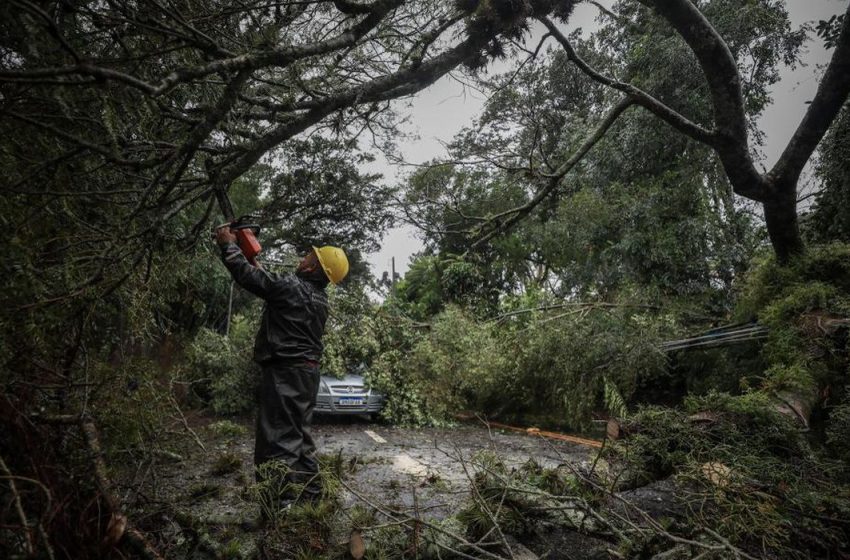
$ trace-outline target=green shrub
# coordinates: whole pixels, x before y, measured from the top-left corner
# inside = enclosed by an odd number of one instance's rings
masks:
[[[608,456],[628,466],[629,475],[636,480],[650,481],[676,474],[687,520],[693,527],[710,527],[735,543],[770,557],[796,558],[820,557],[850,537],[846,526],[850,489],[840,475],[840,465],[817,454],[795,421],[777,410],[775,400],[762,392],[753,392],[738,396],[716,393],[686,399],[683,408],[643,407],[629,419],[629,437],[612,443],[605,449]]]
[[[435,415],[434,411],[428,410],[422,392],[427,386],[423,387],[415,377],[415,372],[407,366],[409,353],[405,348],[389,349],[379,357],[368,371],[366,377],[368,384],[382,393],[386,400],[381,416],[392,423],[401,425],[412,426],[434,425],[440,423],[441,419]]]
[[[765,376],[755,386],[773,393],[785,391],[804,391],[814,395],[815,388],[830,385],[842,387],[847,383],[848,367],[848,337],[840,335],[842,328],[828,327],[824,324],[839,325],[850,321],[850,245],[837,242],[827,245],[809,247],[809,251],[783,267],[772,257],[764,259],[754,267],[743,286],[737,312],[740,319],[749,320],[757,318],[759,322],[770,329],[768,339],[762,351],[762,358],[766,366]]]
[[[248,412],[253,408],[255,388],[258,380],[259,368],[252,360],[253,342],[257,327],[254,321],[242,316],[233,316],[229,336],[225,336],[209,329],[202,329],[190,345],[187,354],[187,362],[191,379],[209,390],[209,405],[217,414],[232,415]]]
[[[392,421],[410,424],[434,423],[450,418],[452,414],[464,410],[482,411],[492,416],[517,415],[545,415],[549,421],[580,426],[589,422],[591,412],[607,406],[619,406],[618,412],[640,384],[656,380],[665,373],[666,357],[657,347],[662,333],[668,326],[669,319],[617,308],[540,314],[513,324],[478,321],[459,307],[449,306],[433,319],[429,330],[418,335],[408,332],[402,344],[383,353],[373,363],[368,376],[372,385],[383,392],[388,400],[383,416]]]
[[[176,413],[167,380],[155,362],[141,357],[131,357],[116,367],[99,364],[93,368],[92,377],[97,387],[89,397],[99,405],[94,410],[107,453],[114,451],[136,451],[143,453],[152,448],[162,449],[170,438],[166,435],[168,424],[172,422]]]
[[[371,302],[362,286],[352,286],[344,289],[331,286],[328,289],[331,313],[327,323],[323,340],[324,348],[322,359],[323,372],[341,377],[353,371],[357,371],[370,364],[381,354],[391,326],[387,321],[386,315],[380,311],[377,305]]]
[[[422,388],[421,393],[424,405],[431,414],[439,418],[448,417],[451,413],[467,409],[480,410],[487,400],[491,400],[494,393],[499,392],[498,384],[507,365],[506,356],[500,347],[500,340],[492,323],[477,322],[457,306],[449,306],[442,313],[434,318],[430,332],[415,344],[410,354],[405,357],[405,367],[411,370],[410,380]]]
[[[835,407],[830,411],[830,418],[826,428],[826,444],[833,455],[845,462],[845,464],[850,470],[850,440],[848,440],[848,433],[850,433],[850,403],[846,403]]]
[[[392,311],[389,306],[380,306],[370,301],[362,286],[351,286],[345,289],[330,289],[331,315],[328,321],[324,338],[325,348],[322,361],[323,372],[339,376],[354,371],[364,371],[367,384],[381,392],[386,397],[386,404],[381,414],[386,419],[395,424],[419,426],[438,422],[437,414],[428,410],[422,393],[428,386],[414,375],[414,370],[409,367],[409,355],[412,348],[422,335],[411,320]]]
[[[228,420],[222,420],[211,423],[208,428],[215,436],[233,439],[244,436],[248,433],[248,429],[244,426]]]
[[[519,413],[545,412],[574,427],[580,427],[589,423],[591,411],[614,405],[616,400],[627,402],[641,384],[655,383],[666,374],[666,357],[658,345],[669,321],[666,317],[633,312],[627,308],[576,310],[560,310],[528,322],[525,326],[509,334],[501,348],[509,364],[499,383],[500,392],[490,395],[492,400],[508,394],[513,400],[502,405],[504,411]],[[491,400],[490,408],[498,405]],[[615,394],[623,398],[612,399]]]
[[[242,466],[242,459],[239,455],[229,452],[224,452],[215,460],[209,473],[215,476],[224,476],[238,471]]]

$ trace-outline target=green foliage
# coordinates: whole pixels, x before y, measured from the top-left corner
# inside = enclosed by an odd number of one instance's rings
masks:
[[[390,297],[393,304],[409,317],[422,321],[441,312],[448,305],[460,305],[481,314],[485,314],[494,308],[498,293],[492,278],[487,276],[489,267],[482,264],[480,255],[473,260],[468,260],[450,255],[434,255],[422,254],[414,259],[406,275],[395,287]]]
[[[224,437],[230,439],[234,439],[245,435],[249,432],[246,427],[229,420],[220,420],[210,424],[208,428],[212,433],[219,437]]]
[[[344,246],[347,252],[373,252],[378,249],[381,235],[392,225],[393,218],[389,208],[395,189],[379,183],[380,175],[362,173],[362,169],[375,160],[373,155],[356,149],[356,143],[315,135],[306,140],[293,140],[282,146],[283,171],[275,173],[273,169],[267,169],[261,181],[267,189],[262,198],[262,213],[270,250],[287,244],[301,251],[309,250],[310,246],[330,244]]]
[[[284,461],[269,461],[257,466],[256,471],[259,480],[248,488],[247,493],[251,500],[257,503],[262,514],[273,522],[279,519],[286,513],[280,509],[280,503],[286,489],[289,489],[284,481],[290,470]]]
[[[764,259],[754,268],[743,287],[738,307],[738,317],[745,319],[756,318],[771,330],[762,354],[767,370],[763,387],[776,392],[787,390],[809,390],[832,383],[845,384],[848,376],[847,339],[836,335],[850,317],[850,245],[836,242],[828,245],[815,246],[786,266],[779,265],[772,257]]]
[[[410,536],[402,526],[392,524],[370,531],[371,539],[367,547],[366,554],[363,560],[396,560],[404,557],[403,553],[410,545]]]
[[[544,411],[570,426],[581,427],[590,421],[590,413],[603,407],[605,380],[627,401],[640,385],[651,382],[658,383],[665,373],[666,357],[657,347],[662,335],[670,326],[669,318],[635,311],[628,308],[596,309],[591,308],[552,312],[517,329],[502,347],[509,361],[508,374],[501,379],[501,390],[490,398],[511,395],[511,402],[502,404],[504,410],[519,414]]]
[[[438,424],[442,419],[433,414],[426,406],[423,391],[428,390],[415,382],[414,378],[415,372],[407,367],[409,345],[387,350],[375,361],[367,374],[367,380],[370,385],[380,391],[386,398],[385,406],[381,413],[382,418],[397,424],[409,426],[421,426],[431,424]]]
[[[831,453],[836,457],[843,461],[850,472],[850,443],[848,443],[848,433],[850,433],[850,403],[845,403],[833,408],[830,412],[830,418],[825,431],[826,437],[826,444]]]
[[[471,494],[473,498],[457,515],[457,519],[465,525],[468,536],[475,540],[493,532],[496,524],[502,532],[518,536],[529,535],[539,528],[541,522],[555,523],[579,530],[586,528],[586,520],[578,505],[573,511],[567,504],[582,504],[589,495],[573,475],[560,468],[544,468],[532,459],[517,468],[510,468],[497,456],[490,452],[482,452],[472,458],[469,467],[473,474]],[[559,502],[557,498],[567,496],[566,502]]]
[[[328,287],[330,314],[323,339],[324,347],[322,362],[323,373],[328,373],[341,377],[348,373],[359,371],[369,366],[380,354],[390,326],[376,304],[370,301],[363,285],[349,285],[343,288],[332,286]]]
[[[202,329],[191,343],[187,351],[187,364],[189,379],[201,387],[198,391],[203,393],[209,390],[209,404],[216,413],[227,415],[241,414],[252,410],[254,401],[254,389],[258,381],[259,367],[252,360],[253,342],[257,327],[256,321],[248,317],[236,315],[232,320],[229,337],[206,328]]]
[[[838,45],[838,40],[845,18],[844,14],[834,14],[827,20],[820,20],[816,26],[817,35],[824,40],[824,48],[829,49],[833,48]]]
[[[88,397],[99,405],[94,412],[101,426],[103,443],[108,453],[119,452],[143,455],[149,447],[166,448],[170,443],[164,434],[175,413],[174,402],[171,398],[168,379],[162,375],[156,364],[150,360],[141,357],[125,361],[117,368],[95,368],[92,378],[100,387]]]
[[[609,381],[607,377],[603,377],[603,390],[604,404],[611,415],[618,418],[624,418],[629,414],[625,400],[616,386],[616,385]]]
[[[441,277],[440,259],[436,256],[430,255],[421,255],[412,260],[408,271],[403,279],[399,281],[391,295],[392,301],[407,315],[416,320],[425,320],[441,311],[445,302],[440,283]]]
[[[393,423],[405,425],[423,425],[435,422],[438,417],[427,409],[421,393],[422,387],[409,367],[409,353],[420,336],[417,332],[416,325],[408,318],[399,314],[392,304],[380,306],[370,301],[363,286],[349,286],[343,289],[331,289],[330,294],[331,315],[326,328],[323,371],[339,376],[352,372],[364,372],[367,383],[382,393],[387,400],[381,416]]]
[[[218,499],[223,495],[224,489],[221,484],[206,482],[200,482],[189,487],[187,491],[187,497],[189,501],[195,502],[212,499]]]
[[[812,246],[807,253],[797,258],[787,266],[781,266],[772,256],[764,257],[757,261],[743,287],[738,308],[738,316],[753,316],[780,298],[788,298],[791,292],[813,281],[825,283],[845,292],[850,289],[850,245],[842,243],[833,243],[828,245]],[[805,312],[807,307],[811,308],[812,302],[804,300],[795,305]]]
[[[850,242],[850,216],[846,210],[850,205],[850,159],[847,154],[850,153],[850,104],[846,104],[819,145],[815,169],[816,174],[822,183],[821,188],[817,193],[811,211],[803,216],[803,231],[813,242],[826,243],[833,241]]]
[[[523,218],[485,243],[475,246],[479,302],[491,297],[490,288],[507,295],[545,286],[562,296],[614,298],[636,286],[659,301],[713,314],[729,312],[731,287],[764,237],[761,227],[734,196],[710,149],[675,133],[655,116],[643,110],[629,110],[619,118],[609,133],[560,181],[559,186],[529,212],[526,207],[547,184],[547,177],[577,151],[600,120],[600,107],[611,106],[616,99],[600,85],[586,78],[559,48],[481,83],[493,93],[476,123],[455,136],[447,160],[417,171],[408,178],[405,201],[408,211],[422,227],[431,257],[468,253],[471,243],[519,217]],[[665,20],[639,4],[618,1],[612,8],[620,17],[603,20],[599,30],[588,38],[577,32],[569,36],[578,53],[598,71],[639,86],[706,127],[711,121],[711,102],[704,75],[695,57]],[[793,65],[806,36],[806,28],[792,29],[784,4],[771,0],[745,2],[718,0],[700,3],[700,8],[728,43],[741,71],[747,117],[755,119],[770,101],[770,86],[778,80],[781,64]],[[418,283],[425,307],[433,314],[449,300],[434,280]]]
[[[211,468],[210,473],[215,476],[224,476],[238,471],[242,466],[242,460],[240,456],[236,454],[228,452],[224,452],[218,457]]]
[[[839,520],[847,519],[850,489],[839,465],[816,454],[793,419],[779,412],[775,400],[760,391],[739,396],[717,393],[686,399],[683,409],[643,407],[630,419],[631,433],[627,438],[613,443],[606,453],[635,471],[632,476],[655,480],[675,472],[686,510],[687,522],[694,527],[709,527],[747,549],[788,558],[820,557],[848,538],[847,526]]]
[[[411,381],[422,389],[423,404],[430,413],[437,418],[444,418],[463,409],[481,409],[482,400],[493,393],[499,377],[506,367],[504,355],[500,349],[492,324],[478,323],[459,308],[451,306],[435,318],[427,335],[413,347],[405,365],[412,372]]]
[[[384,416],[391,420],[417,424],[448,419],[455,413],[466,410],[482,411],[494,416],[545,415],[550,422],[577,427],[588,424],[592,411],[602,410],[606,403],[622,406],[641,384],[655,382],[665,373],[665,356],[657,347],[662,332],[669,328],[669,318],[636,312],[626,307],[577,307],[568,311],[542,312],[531,318],[514,317],[505,324],[495,321],[479,321],[458,306],[450,306],[432,320],[429,330],[415,339],[407,339],[408,351],[397,350],[384,353],[373,364],[368,379],[389,398]]]
[[[339,558],[339,551],[333,545],[339,538],[338,529],[343,528],[339,517],[342,510],[340,502],[340,472],[334,462],[320,461],[319,475],[322,492],[318,502],[297,501],[287,509],[281,509],[281,496],[299,496],[304,486],[284,481],[290,469],[281,461],[271,461],[258,466],[258,472],[262,480],[248,488],[253,501],[257,502],[263,514],[270,522],[265,536],[264,549],[269,556],[279,558]]]

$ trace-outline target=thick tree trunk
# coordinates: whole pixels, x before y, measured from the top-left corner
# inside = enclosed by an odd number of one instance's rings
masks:
[[[764,215],[769,237],[779,263],[785,264],[794,256],[804,253],[805,247],[799,228],[795,196],[790,197],[783,194],[776,198],[766,200],[763,205]]]
[[[689,0],[641,0],[669,22],[687,43],[700,63],[710,89],[716,129],[707,141],[687,129],[679,129],[700,141],[705,141],[714,148],[720,157],[727,175],[737,194],[763,203],[768,232],[778,260],[783,264],[804,251],[804,244],[799,230],[796,212],[796,186],[805,165],[850,95],[850,5],[846,9],[835,49],[814,97],[794,134],[773,168],[765,174],[758,174],[748,146],[745,106],[738,66],[728,45],[700,11],[696,3]]]

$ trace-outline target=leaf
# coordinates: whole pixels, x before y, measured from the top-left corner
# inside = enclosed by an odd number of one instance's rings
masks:
[[[349,550],[351,557],[355,560],[361,560],[365,555],[366,549],[364,540],[360,531],[355,529],[351,532],[349,544]]]
[[[603,378],[604,390],[604,402],[610,413],[614,416],[621,418],[625,418],[628,414],[626,403],[616,385],[606,377]]]

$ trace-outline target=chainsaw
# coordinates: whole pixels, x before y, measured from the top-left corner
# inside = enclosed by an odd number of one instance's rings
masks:
[[[249,262],[254,266],[258,266],[256,259],[261,250],[261,246],[257,239],[260,232],[260,226],[255,221],[255,217],[251,215],[245,215],[235,219],[232,206],[228,196],[224,188],[217,188],[215,192],[222,212],[227,222],[215,229],[228,226],[232,230],[236,237],[238,246]]]

